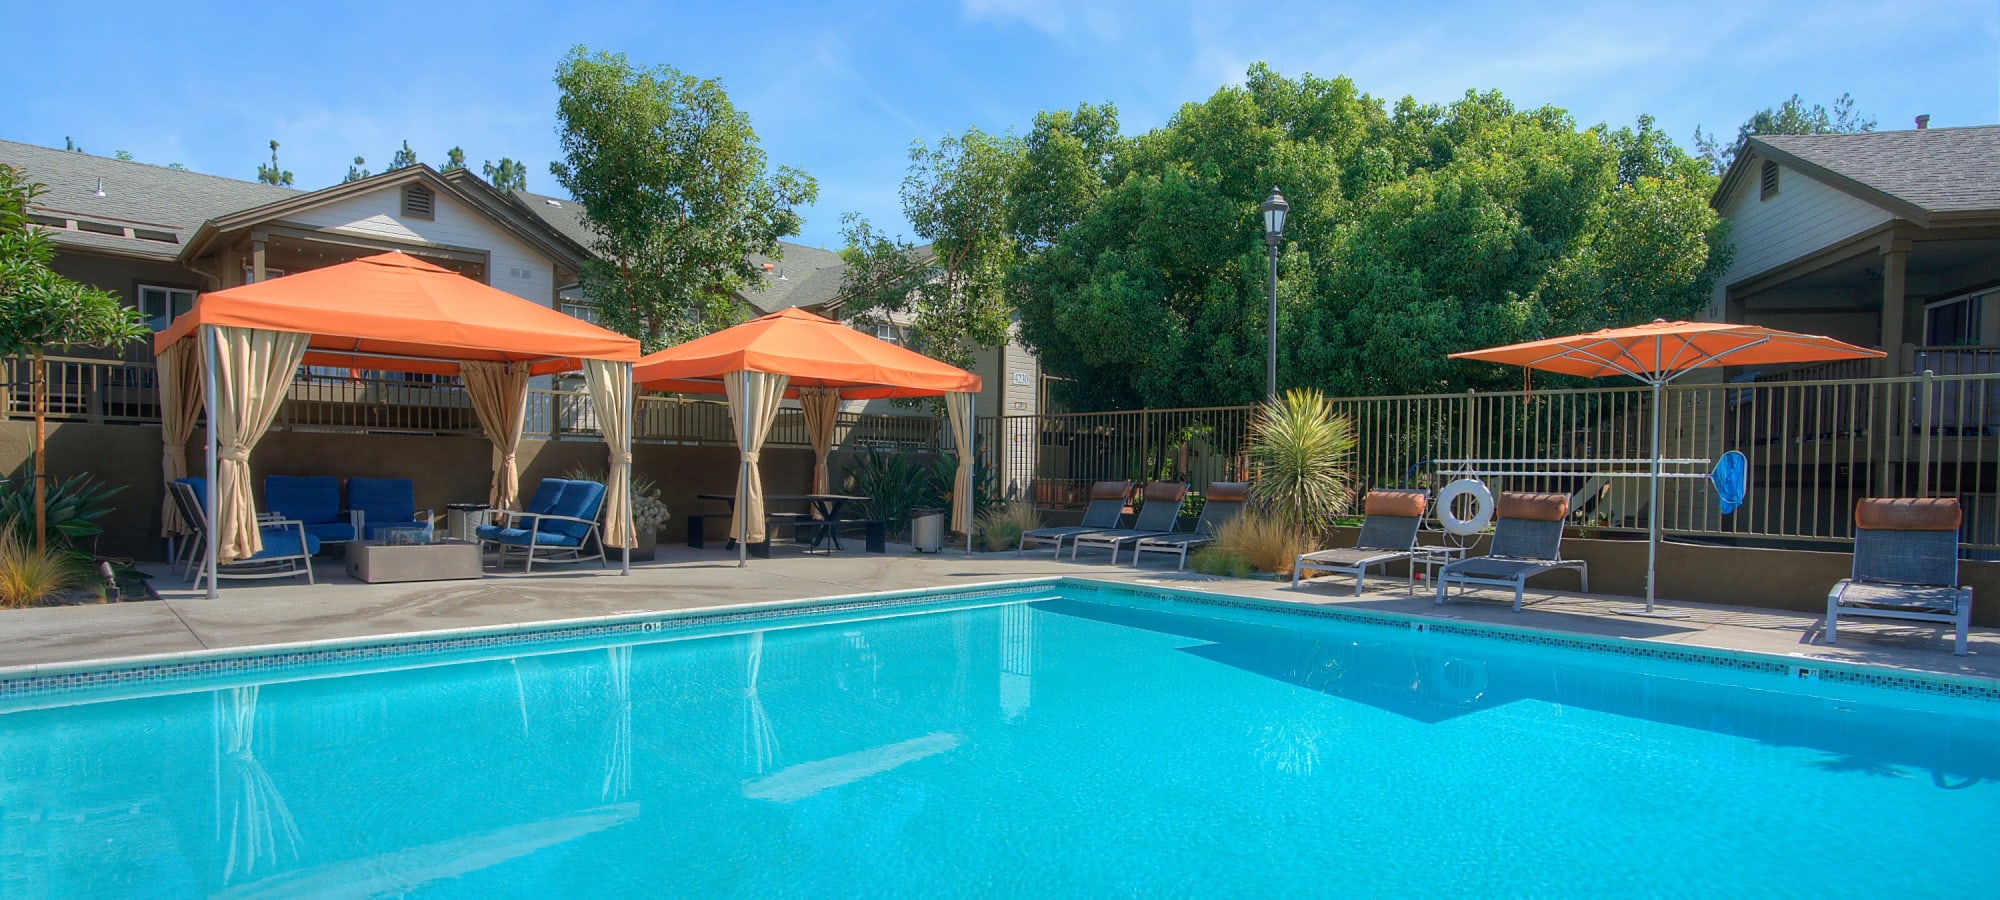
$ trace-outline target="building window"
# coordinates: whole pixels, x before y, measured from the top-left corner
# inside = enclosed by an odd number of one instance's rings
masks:
[[[1760,200],[1766,200],[1779,193],[1779,186],[1780,166],[1774,161],[1767,160],[1762,163],[1760,174]]]
[[[890,323],[879,323],[875,326],[874,333],[875,337],[886,342],[900,345],[901,342],[894,325]]]
[[[427,220],[434,220],[434,193],[423,184],[409,184],[402,190],[402,212],[405,217]]]
[[[194,304],[196,292],[192,290],[140,284],[137,289],[137,305],[152,330],[158,332],[166,329],[174,318],[190,310]]]
[[[568,300],[560,300],[558,307],[559,311],[572,317],[594,324],[598,324],[598,318],[596,310],[585,301]]]
[[[1967,346],[1980,344],[1984,294],[1973,294],[1927,305],[1924,342],[1927,346]]]

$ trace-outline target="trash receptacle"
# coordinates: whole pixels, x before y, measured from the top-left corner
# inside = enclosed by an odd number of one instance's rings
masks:
[[[914,549],[919,552],[938,553],[942,551],[945,537],[945,523],[947,510],[936,508],[913,508],[910,512],[911,541]]]

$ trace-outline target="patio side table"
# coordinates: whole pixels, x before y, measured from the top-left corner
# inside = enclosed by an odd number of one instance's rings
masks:
[[[453,540],[475,541],[475,528],[486,521],[491,507],[485,503],[447,503],[448,517],[448,534]]]

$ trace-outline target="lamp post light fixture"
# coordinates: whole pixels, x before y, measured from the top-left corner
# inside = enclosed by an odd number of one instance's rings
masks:
[[[1267,396],[1274,397],[1278,394],[1277,368],[1278,348],[1278,305],[1277,294],[1278,272],[1278,251],[1282,236],[1288,205],[1275,185],[1270,195],[1259,207],[1263,215],[1269,267],[1268,294]]]

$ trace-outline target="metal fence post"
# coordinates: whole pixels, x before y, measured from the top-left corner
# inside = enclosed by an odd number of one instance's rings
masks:
[[[1935,373],[1927,368],[1922,374],[1922,393],[1918,436],[1919,448],[1918,497],[1930,497],[1932,448],[1934,441],[1933,414],[1935,402]]]

